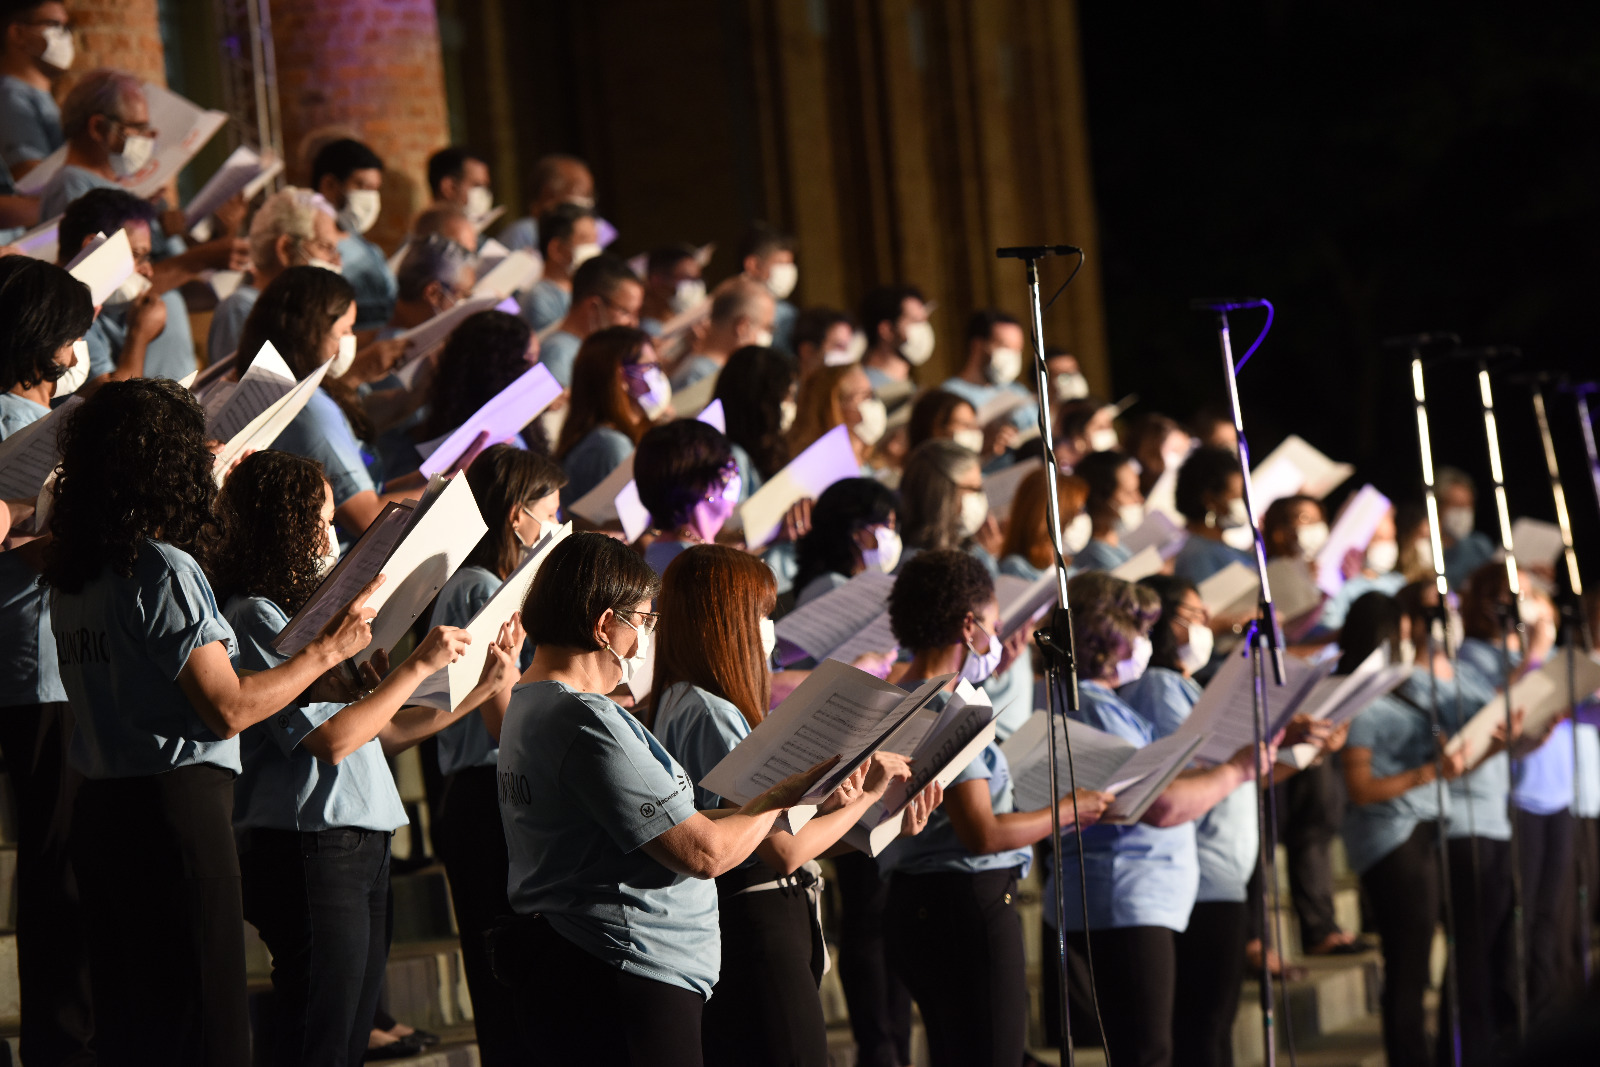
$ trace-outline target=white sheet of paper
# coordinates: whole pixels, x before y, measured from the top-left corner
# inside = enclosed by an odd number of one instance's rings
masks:
[[[671,401],[672,407],[679,418],[695,418],[712,400],[720,373],[707,375],[679,391],[674,391]]]
[[[208,413],[206,434],[212,439],[229,442],[257,417],[295,388],[298,383],[295,374],[270,342],[266,342],[237,383],[224,380],[219,384],[233,388],[219,388],[208,396],[204,403]]]
[[[622,526],[625,538],[630,544],[638,539],[649,526],[650,516],[649,512],[640,499],[636,481],[630,479],[617,494],[614,503],[617,516]]]
[[[269,157],[264,157],[246,145],[241,145],[233,151],[184,208],[186,227],[192,229],[209,217],[236,195],[243,193],[250,186],[267,181],[283,170],[283,162]]]
[[[838,480],[861,476],[847,426],[840,425],[825,433],[773,477],[739,507],[748,544],[752,549],[764,546],[776,535],[789,508],[803,498],[815,499]]]
[[[1121,546],[1136,555],[1148,546],[1158,550],[1164,560],[1174,558],[1189,536],[1183,526],[1163,512],[1147,510],[1145,518],[1137,528],[1121,538]]]
[[[1540,520],[1524,517],[1513,520],[1512,533],[1514,551],[1520,564],[1549,564],[1564,553],[1564,547],[1559,526]]]
[[[1176,733],[1158,739],[1134,752],[1117,771],[1116,779],[1108,789],[1117,796],[1102,818],[1103,822],[1113,825],[1130,825],[1137,822],[1148,808],[1166,787],[1189,763],[1197,751],[1209,738],[1202,735],[1183,735]]]
[[[89,287],[92,305],[101,306],[136,270],[126,229],[119,229],[109,238],[99,234],[68,262],[66,268],[71,275]]]
[[[1158,477],[1145,499],[1146,513],[1161,513],[1181,528],[1186,521],[1176,507],[1175,494],[1178,467],[1168,467]]]
[[[58,261],[59,243],[59,226],[62,216],[58,215],[37,225],[12,242],[24,255],[52,263]]]
[[[827,658],[852,664],[859,656],[891,654],[898,650],[888,612],[884,611],[843,644],[833,650]]]
[[[996,635],[1004,641],[1018,630],[1039,620],[1057,603],[1059,594],[1056,571],[1052,568],[1032,582],[1014,576],[1002,575],[994,583],[1000,611]]]
[[[856,575],[843,585],[811,600],[790,612],[777,621],[775,628],[780,645],[786,642],[804,654],[790,658],[789,663],[806,656],[821,661],[886,613],[888,598],[894,584],[894,577],[875,570],[866,570]]]
[[[401,363],[396,369],[398,374],[400,367],[409,366],[446,342],[451,332],[467,318],[481,311],[493,309],[502,299],[498,296],[485,296],[468,299],[414,327],[397,335],[397,339],[406,342],[406,351]]]
[[[83,402],[81,395],[73,395],[46,415],[0,441],[0,500],[36,499],[54,470],[59,459],[58,438],[66,417]]]
[[[1316,558],[1318,587],[1330,596],[1335,596],[1342,590],[1345,580],[1342,569],[1345,557],[1352,551],[1365,551],[1391,505],[1388,498],[1369,484],[1362,486],[1344,507],[1330,531],[1328,540]]]
[[[1251,480],[1257,513],[1263,513],[1273,501],[1302,492],[1320,500],[1354,474],[1354,467],[1349,464],[1335,462],[1297,435],[1291,434],[1251,471]]]
[[[1209,734],[1194,758],[1209,764],[1221,764],[1240,749],[1254,743],[1255,732],[1254,675],[1248,648],[1242,645],[1238,650],[1228,655],[1202,694],[1185,723],[1174,733]],[[1267,737],[1271,737],[1291,719],[1316,683],[1331,671],[1334,663],[1313,664],[1294,656],[1284,655],[1286,683],[1282,688],[1274,683],[1270,664],[1266,665]]]
[[[480,277],[472,291],[473,298],[489,297],[504,298],[529,289],[541,279],[543,271],[543,261],[535,254],[526,250],[517,250],[506,254]]]
[[[1511,707],[1527,712],[1522,727],[1523,735],[1536,735],[1544,731],[1552,720],[1566,713],[1569,708],[1567,679],[1569,648],[1556,648],[1544,665],[1514,682],[1511,689]],[[1505,721],[1506,701],[1503,692],[1498,694],[1478,710],[1467,723],[1446,745],[1446,752],[1452,754],[1466,748],[1469,767],[1478,764],[1491,741],[1494,728]],[[1582,696],[1600,690],[1600,657],[1590,653],[1575,658],[1576,690]]]
[[[246,451],[268,448],[308,403],[320,385],[332,362],[323,364],[244,425],[228,442],[216,457],[214,471],[218,486],[222,484],[233,465]]]
[[[1020,484],[1030,475],[1043,466],[1043,461],[1035,457],[1014,464],[984,478],[983,485],[991,513],[995,515],[997,521],[1004,522],[1009,519],[1013,501]]]
[[[980,426],[987,427],[1010,415],[1017,410],[1036,403],[1031,395],[1024,395],[1006,388],[980,406],[976,412],[976,420]]]
[[[1279,619],[1284,623],[1298,619],[1317,608],[1322,603],[1322,594],[1313,578],[1309,564],[1301,558],[1280,557],[1269,561],[1267,567],[1268,577]]]
[[[1063,797],[1071,791],[1073,780],[1071,770],[1075,770],[1077,788],[1102,789],[1113,783],[1118,770],[1137,749],[1127,741],[1077,721],[1039,711],[1027,719],[1001,746],[1011,768],[1016,809],[1024,812],[1047,807],[1052,801],[1049,786],[1049,751],[1046,731],[1053,721],[1056,732],[1058,786]],[[1067,756],[1068,732],[1071,736],[1072,767],[1069,771]]]
[[[562,394],[562,387],[545,365],[540,363],[526,371],[471,416],[428,454],[419,469],[426,478],[447,471],[469,449],[480,434],[487,433],[491,444],[510,440]]]
[[[220,302],[231,296],[243,283],[246,276],[245,272],[232,270],[209,271],[209,277],[205,278]]]
[[[1141,550],[1128,560],[1109,571],[1112,576],[1128,582],[1137,582],[1146,577],[1160,572],[1164,562],[1160,552],[1156,548],[1147,546]]]
[[[634,453],[630,453],[613,471],[594,488],[573,503],[567,510],[589,521],[599,528],[619,520],[615,502],[618,495],[627,484],[633,480]]]
[[[1259,592],[1259,580],[1253,569],[1236,561],[1230,563],[1220,571],[1198,584],[1197,591],[1203,603],[1213,616],[1221,615],[1246,601],[1254,601]]]

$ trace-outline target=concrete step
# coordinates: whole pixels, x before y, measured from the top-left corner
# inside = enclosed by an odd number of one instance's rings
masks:
[[[1291,1036],[1297,1049],[1375,1016],[1381,968],[1377,952],[1355,956],[1307,959],[1303,964],[1309,973],[1305,979],[1289,982],[1286,1002],[1280,983],[1274,983],[1275,1027],[1279,1048],[1286,1048]],[[1241,992],[1240,1007],[1233,1029],[1235,1060],[1242,1064],[1264,1060],[1259,981],[1247,979]]]

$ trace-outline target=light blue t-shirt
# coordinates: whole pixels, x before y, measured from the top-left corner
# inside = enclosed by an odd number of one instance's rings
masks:
[[[484,567],[468,564],[458,569],[439,592],[428,625],[430,629],[442,625],[464,628],[488,602],[503,582]],[[490,735],[477,709],[472,709],[437,734],[438,760],[441,774],[448,775],[469,767],[496,765],[498,745]]]
[[[1570,720],[1562,720],[1538,749],[1510,763],[1509,771],[1511,799],[1517,808],[1538,815],[1548,815],[1571,809],[1574,800],[1573,771],[1573,736]],[[1482,691],[1490,693],[1504,684],[1504,666],[1498,645],[1476,638],[1466,638],[1459,652],[1459,663],[1465,668],[1463,673],[1480,679],[1480,699],[1475,703],[1463,701],[1470,706],[1468,716],[1487,700]],[[1521,665],[1521,655],[1513,649],[1510,660],[1513,671]]]
[[[246,729],[239,738],[242,773],[235,785],[234,823],[237,828],[258,828],[305,832],[347,828],[390,832],[409,822],[377,736],[334,765],[321,761],[301,745],[308,735],[347,706],[341,703],[297,701],[269,718]],[[239,641],[238,668],[259,671],[281,666],[288,658],[272,648],[272,643],[290,618],[275,602],[265,598],[233,596],[224,612]]]
[[[1014,394],[1028,401],[1007,415],[1007,422],[1019,429],[1027,429],[1037,425],[1038,418],[1037,403],[1032,392],[1018,382],[1012,382],[1002,386],[986,384],[976,384],[959,377],[950,377],[938,388],[967,400],[976,411],[985,404],[1004,394]]]
[[[673,685],[663,693],[655,715],[653,732],[667,752],[680,764],[693,782],[699,783],[750,733],[751,727],[737,707],[727,700],[684,681]],[[723,807],[723,798],[696,784],[694,790],[695,806],[702,811]],[[754,853],[739,866],[743,869],[758,867],[762,861]]]
[[[1189,536],[1174,560],[1174,574],[1178,577],[1197,585],[1227,567],[1230,563],[1238,562],[1246,566],[1253,566],[1252,554],[1238,551],[1221,542],[1198,536]]]
[[[274,448],[319,461],[332,488],[336,508],[363,491],[376,491],[377,487],[367,467],[362,448],[347,417],[336,401],[320,386],[306,405],[280,434],[274,443]],[[356,535],[362,531],[348,531]]]
[[[794,332],[799,312],[795,304],[785,299],[777,299],[774,304],[774,316],[772,330],[773,338],[772,347],[777,350],[794,355]]]
[[[519,302],[521,315],[536,332],[564,318],[570,308],[572,297],[570,288],[564,288],[547,279],[541,279],[520,298]]]
[[[515,687],[503,727],[498,762],[501,816],[509,855],[508,899],[518,914],[541,913],[560,936],[620,970],[710,996],[720,970],[720,935],[715,882],[675,874],[640,847],[696,813],[693,784],[684,770],[630,713],[603,696],[574,690],[558,681],[541,681]]]
[[[1089,541],[1082,550],[1072,557],[1072,568],[1075,573],[1090,571],[1109,571],[1131,559],[1133,553],[1121,545],[1113,545],[1097,538]]]
[[[715,358],[701,354],[692,354],[683,361],[671,377],[670,382],[673,392],[679,392],[702,380],[719,374],[723,366]]]
[[[212,764],[239,773],[239,739],[221,740],[204,724],[177,681],[192,652],[212,642],[222,642],[231,659],[238,652],[235,638],[198,563],[184,551],[147,538],[137,555],[131,577],[123,578],[105,567],[77,593],[52,592],[51,613],[61,679],[77,719],[69,756],[73,766],[91,780],[154,775],[192,764]]]
[[[996,742],[1004,742],[1034,713],[1034,682],[1031,656],[1026,648],[1005,671],[991,675],[981,686],[995,712]]]
[[[0,440],[4,440],[12,434],[49,414],[50,408],[18,394],[10,392],[0,393]]]
[[[1035,581],[1044,575],[1047,571],[1036,567],[1026,558],[1018,554],[1011,554],[1003,557],[999,563],[1000,574],[1020,578],[1030,582]]]
[[[1487,535],[1479,531],[1474,531],[1467,538],[1444,549],[1444,560],[1447,579],[1452,589],[1460,589],[1476,570],[1494,557],[1496,546]]]
[[[1483,761],[1476,769],[1448,783],[1451,800],[1448,835],[1453,839],[1474,836],[1501,841],[1510,840],[1511,828],[1507,807],[1510,788],[1510,765],[1508,753],[1501,752]],[[1446,735],[1454,735],[1496,694],[1496,684],[1483,674],[1489,662],[1483,657],[1486,650],[1496,662],[1499,654],[1483,641],[1468,637],[1458,654],[1457,679],[1438,678],[1438,709],[1441,728]],[[1398,691],[1427,710],[1433,706],[1433,685],[1426,671],[1408,678]]]
[[[1084,872],[1088,887],[1089,923],[1091,929],[1159,925],[1180,932],[1186,928],[1198,888],[1199,871],[1193,822],[1163,829],[1140,823],[1128,826],[1096,825],[1082,831]],[[1079,684],[1080,721],[1142,748],[1168,733],[1133,708],[1106,686],[1092,680]],[[1068,874],[1063,884],[1068,930],[1082,930],[1082,900],[1076,872],[1078,855],[1077,832],[1069,829],[1062,834],[1063,863]],[[1046,884],[1046,899],[1052,899],[1053,884]]]
[[[540,362],[546,366],[563,388],[570,388],[575,360],[583,342],[576,335],[564,330],[557,330],[542,340],[540,344]]]
[[[635,450],[634,442],[625,434],[609,426],[602,425],[593,429],[581,439],[561,461],[569,482],[561,490],[560,500],[563,509],[582,498],[603,481]]]
[[[50,219],[63,214],[69,204],[91,190],[97,188],[120,188],[117,183],[84,168],[65,163],[52,176],[40,193],[40,219]],[[152,229],[152,244],[155,235]]]
[[[507,224],[498,234],[496,239],[509,250],[527,249],[537,253],[539,249],[538,228],[536,219],[530,216],[525,216]]]
[[[1363,595],[1376,591],[1392,597],[1406,584],[1404,572],[1391,571],[1371,578],[1361,573],[1347,580],[1338,593],[1325,601],[1314,634],[1324,634],[1338,631],[1343,627],[1351,605]]]
[[[1348,733],[1347,748],[1364,748],[1370,751],[1370,771],[1373,778],[1385,778],[1434,762],[1435,744],[1428,717],[1392,695],[1384,695],[1355,717]],[[1435,819],[1439,813],[1437,782],[1428,781],[1391,800],[1363,805],[1352,802],[1347,806],[1342,829],[1349,865],[1358,873],[1364,873],[1407,841],[1420,821]],[[1444,796],[1447,815],[1450,797],[1447,789]],[[1427,685],[1425,673],[1420,683]]]
[[[160,296],[167,313],[164,330],[147,344],[142,377],[180,380],[196,370],[197,362],[187,307],[180,293],[174,289]],[[89,349],[91,377],[111,373],[126,344],[128,305],[102,310],[85,335],[85,341]]]
[[[1575,728],[1575,740],[1577,755],[1576,815],[1583,818],[1600,818],[1600,729],[1591,722],[1578,722]],[[1579,705],[1580,713],[1587,711],[1591,716],[1596,709],[1597,700],[1591,699]]]
[[[59,107],[50,91],[29,84],[10,75],[0,77],[0,158],[9,169],[20,163],[44,159],[64,143],[61,127]]]
[[[19,551],[0,552],[0,707],[67,701],[67,695],[61,681],[56,659],[55,642],[51,632],[50,590],[39,581],[39,575]]]
[[[877,857],[881,873],[927,874],[944,872],[975,873],[1021,867],[1018,877],[1025,877],[1032,866],[1032,847],[1023,847],[975,856],[962,844],[943,806],[932,813],[922,833],[911,837],[898,837]],[[951,782],[946,790],[965,782],[987,780],[993,812],[998,815],[1015,812],[1014,791],[1008,760],[996,742],[991,741]],[[950,693],[940,691],[927,707],[940,711],[949,701]],[[906,680],[899,683],[903,688],[912,689],[923,680]]]
[[[398,283],[381,248],[359,235],[351,234],[338,243],[342,266],[340,272],[355,291],[357,314],[354,330],[359,331],[378,329],[390,321],[398,295]]]
[[[247,318],[260,296],[260,291],[250,284],[242,284],[216,307],[208,334],[208,358],[212,363],[236,351]]]

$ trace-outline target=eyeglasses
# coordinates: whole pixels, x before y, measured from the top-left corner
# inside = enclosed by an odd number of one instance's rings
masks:
[[[618,611],[618,616],[631,615],[637,617],[640,621],[639,630],[643,635],[648,636],[652,634],[658,626],[660,617],[658,613],[638,611]]]
[[[116,124],[121,126],[130,133],[151,137],[155,137],[158,132],[148,121],[133,123],[126,120],[117,115],[109,113],[101,113],[101,115]]]

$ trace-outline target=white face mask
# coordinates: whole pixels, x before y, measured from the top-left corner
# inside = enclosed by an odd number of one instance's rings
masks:
[[[45,64],[63,72],[70,68],[75,58],[75,45],[71,32],[64,27],[49,26],[41,30],[46,44],[40,58]]]
[[[1367,547],[1364,557],[1364,566],[1378,574],[1384,574],[1392,572],[1398,564],[1399,550],[1398,542],[1393,541],[1374,541]]]
[[[685,279],[678,282],[669,303],[674,313],[681,314],[700,305],[705,300],[707,291],[704,281],[699,279]]]
[[[795,263],[776,263],[771,266],[768,277],[765,283],[768,290],[776,299],[781,300],[786,299],[794,290],[797,284],[798,276],[798,269]]]
[[[774,620],[765,618],[759,621],[760,636],[765,658],[770,661],[777,645],[777,638]]]
[[[992,351],[987,369],[987,376],[991,383],[998,386],[1006,385],[1016,380],[1022,371],[1023,357],[1020,350],[1008,348],[998,348]]]
[[[960,506],[960,531],[963,538],[974,537],[982,527],[989,514],[989,506],[986,494],[980,490],[964,490]]]
[[[844,349],[830,348],[824,351],[823,360],[825,366],[830,367],[844,366],[860,361],[860,352],[853,346]]]
[[[1406,666],[1412,666],[1416,659],[1416,647],[1414,642],[1408,638],[1404,638],[1399,641],[1398,662]]]
[[[785,399],[780,402],[780,413],[779,432],[786,435],[792,427],[797,417],[798,408],[796,400]]]
[[[1214,647],[1214,634],[1209,628],[1192,622],[1188,624],[1188,641],[1177,649],[1178,660],[1185,670],[1192,674],[1203,668],[1210,660]]]
[[[975,651],[973,642],[967,641],[968,654],[963,661],[960,677],[975,686],[980,685],[990,677],[998,666],[1003,653],[1002,643],[979,624],[976,624],[978,630],[988,637],[988,648],[982,653]]]
[[[1443,509],[1440,519],[1441,528],[1447,535],[1457,541],[1466,540],[1475,530],[1475,511],[1471,508],[1458,506]]]
[[[1459,610],[1452,608],[1447,611],[1446,624],[1446,638],[1448,642],[1448,649],[1459,650],[1464,640],[1464,622]]]
[[[1327,522],[1319,522],[1311,524],[1299,526],[1296,531],[1296,538],[1303,558],[1308,559],[1314,558],[1326,544],[1329,538],[1330,532]]]
[[[1129,657],[1116,664],[1117,687],[1129,684],[1143,675],[1151,658],[1153,647],[1149,637],[1139,635],[1135,640]]]
[[[89,375],[90,361],[88,346],[84,338],[73,342],[72,350],[75,358],[74,364],[65,370],[62,376],[56,380],[54,396],[58,398],[73,393],[85,383]]]
[[[887,412],[882,400],[871,398],[862,402],[857,406],[861,421],[851,430],[863,443],[869,446],[876,444],[882,437],[887,427]]]
[[[772,346],[774,338],[773,332],[769,329],[757,330],[751,343],[759,347],[769,348]]]
[[[602,247],[595,241],[577,245],[573,248],[571,265],[568,272],[574,272],[586,262],[602,253]]]
[[[1435,571],[1435,562],[1432,549],[1432,542],[1429,536],[1418,537],[1415,543],[1419,564],[1424,570],[1431,572]],[[1396,556],[1396,564],[1398,561],[1398,550]]]
[[[146,165],[152,155],[155,144],[154,138],[142,134],[128,133],[125,137],[124,146],[121,152],[110,154],[109,164],[119,177],[125,178],[135,174]]]
[[[1074,555],[1080,552],[1085,548],[1092,537],[1092,520],[1086,512],[1081,512],[1068,523],[1063,535],[1063,546],[1067,554]]]
[[[896,530],[883,526],[873,528],[876,547],[862,550],[862,557],[865,568],[887,574],[892,572],[899,562],[903,548],[901,539]]]
[[[352,334],[346,334],[339,339],[336,354],[332,360],[326,378],[341,378],[352,366],[356,353],[356,337]]]
[[[983,450],[984,438],[983,430],[976,428],[971,428],[955,431],[952,435],[953,442],[976,454],[981,454]]]
[[[1088,442],[1092,452],[1103,452],[1116,450],[1119,444],[1115,428],[1103,428],[1090,431],[1088,435]]]
[[[316,257],[308,257],[305,265],[330,271],[336,274],[342,273],[342,267],[327,260]]]
[[[465,212],[470,219],[476,222],[488,214],[493,208],[493,191],[487,186],[478,186],[468,191]]]
[[[1137,530],[1144,520],[1146,511],[1144,504],[1128,504],[1118,507],[1118,522],[1121,528],[1121,533],[1126,534]]]
[[[1089,395],[1089,387],[1086,377],[1080,372],[1058,372],[1053,379],[1053,388],[1055,396],[1058,401],[1067,401],[1080,399]]]
[[[613,645],[608,645],[607,649],[617,660],[622,673],[621,685],[629,685],[646,661],[649,641],[649,636],[625,619],[618,616],[618,621],[632,629],[638,634],[638,643],[632,656],[625,659],[618,653]]]
[[[512,529],[513,535],[521,547],[524,555],[535,547],[544,538],[547,528],[551,525],[535,517],[535,530],[530,541],[525,539],[513,524]],[[532,517],[532,513],[524,506],[521,510]]]
[[[339,213],[338,219],[340,227],[350,234],[364,234],[374,225],[381,211],[381,198],[378,190],[359,189],[346,192],[346,206]]]
[[[122,282],[105,300],[104,307],[115,307],[129,304],[140,297],[151,288],[151,281],[143,275],[135,272]]]
[[[1222,542],[1229,547],[1240,552],[1248,552],[1252,550],[1254,545],[1254,530],[1246,524],[1245,526],[1229,527],[1222,530],[1221,537]]]
[[[906,338],[899,348],[900,353],[912,366],[920,366],[928,362],[932,355],[935,347],[935,335],[931,323],[924,321],[909,324],[906,331]]]
[[[325,534],[327,541],[327,550],[319,557],[318,568],[318,578],[326,577],[334,568],[340,557],[340,549],[336,531],[334,525],[330,523],[325,526]]]

